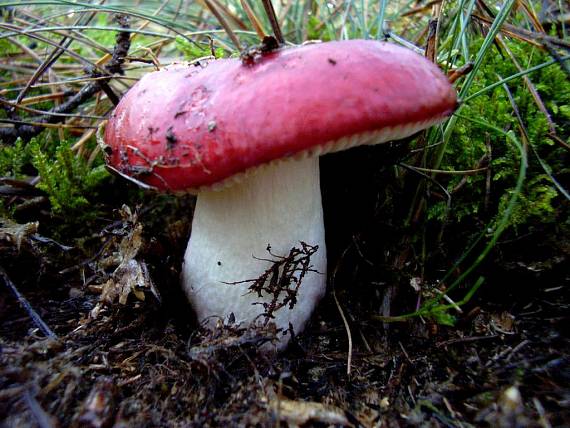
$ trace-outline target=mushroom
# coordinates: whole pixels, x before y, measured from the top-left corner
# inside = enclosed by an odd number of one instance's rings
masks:
[[[275,295],[251,292],[251,282],[272,267],[275,258],[285,257],[291,250],[305,244],[316,250],[310,257],[310,264],[291,303],[273,312],[271,321],[283,332],[277,348],[282,349],[290,339],[290,326],[295,334],[301,331],[326,288],[326,250],[319,178],[319,155],[359,146],[401,139],[441,122],[455,110],[457,101],[454,89],[436,66],[410,50],[384,42],[353,40],[308,45],[269,52],[247,61],[236,59],[215,60],[205,65],[177,66],[145,75],[122,99],[110,119],[105,132],[108,164],[121,174],[160,190],[198,193],[191,234],[183,265],[182,285],[200,321],[211,324],[216,318],[232,316],[237,323],[247,325],[258,322]]]

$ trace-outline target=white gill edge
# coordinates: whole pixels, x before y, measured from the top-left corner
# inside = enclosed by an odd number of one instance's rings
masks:
[[[180,193],[185,193],[198,194],[205,191],[220,191],[232,186],[243,181],[244,179],[261,170],[278,164],[341,151],[349,149],[354,147],[366,145],[375,145],[405,138],[410,136],[424,129],[440,123],[448,117],[439,117],[413,123],[384,128],[380,130],[366,132],[346,137],[319,145],[297,153],[285,158],[277,159],[264,164],[253,167],[211,185],[190,189]]]

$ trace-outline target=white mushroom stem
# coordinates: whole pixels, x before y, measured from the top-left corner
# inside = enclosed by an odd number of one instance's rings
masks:
[[[266,251],[269,244],[274,255],[287,256],[292,248],[301,246],[300,241],[319,248],[311,257],[311,264],[316,272],[307,272],[298,291],[296,305],[290,310],[288,304],[275,312],[273,322],[286,331],[291,323],[296,334],[301,331],[326,288],[326,251],[320,186],[318,156],[301,160],[287,161],[263,167],[237,184],[223,190],[203,192],[198,197],[193,219],[192,230],[183,268],[183,286],[197,314],[199,321],[207,320],[210,324],[233,313],[237,323],[247,326],[255,321],[262,323],[265,317],[258,317],[265,312],[263,306],[257,303],[264,301],[271,302],[272,295],[260,297],[255,293],[248,293],[251,283],[231,284],[236,282],[256,279],[274,263],[259,259],[275,259]],[[290,338],[288,334],[279,344],[279,348],[283,348]]]

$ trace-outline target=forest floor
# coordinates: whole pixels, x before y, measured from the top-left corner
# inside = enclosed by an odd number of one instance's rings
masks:
[[[530,242],[500,245],[487,272],[487,283],[457,318],[456,326],[446,327],[418,318],[403,323],[383,324],[361,308],[364,298],[357,290],[340,287],[336,292],[350,328],[351,350],[347,330],[330,291],[307,328],[282,355],[259,354],[259,337],[227,324],[214,333],[198,330],[191,319],[191,311],[176,284],[178,259],[163,258],[162,269],[158,267],[168,245],[148,241],[145,251],[151,272],[162,294],[161,304],[147,289],[144,302],[127,292],[125,304],[100,305],[101,289],[60,280],[66,275],[49,274],[56,269],[23,242],[20,255],[5,272],[57,337],[46,339],[5,286],[0,289],[0,418],[2,426],[85,426],[89,427],[198,426],[280,426],[335,426],[393,427],[416,426],[461,427],[472,426],[568,426],[570,422],[570,340],[564,325],[568,325],[570,244],[565,240],[535,236],[549,252]],[[111,254],[128,235],[133,246],[133,228],[104,250]],[[522,256],[520,247],[535,249],[532,255]],[[41,286],[33,280],[42,272]]]

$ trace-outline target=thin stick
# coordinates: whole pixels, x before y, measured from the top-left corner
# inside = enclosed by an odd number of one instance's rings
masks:
[[[5,143],[12,143],[19,137],[25,140],[28,140],[42,131],[44,127],[65,128],[63,127],[80,128],[95,128],[91,126],[86,126],[59,124],[55,124],[64,121],[66,116],[53,115],[53,113],[68,113],[72,111],[103,89],[105,80],[100,81],[93,79],[95,81],[86,85],[77,93],[65,102],[47,112],[45,115],[29,119],[28,121],[18,120],[18,118],[0,119],[0,123],[8,123],[22,125],[17,127],[6,128],[0,127],[0,139]],[[106,79],[111,79],[113,74],[121,73],[123,64],[130,48],[130,33],[128,30],[128,22],[124,19],[119,19],[119,25],[126,30],[117,34],[115,47],[111,59],[105,67],[105,74],[109,74]],[[27,85],[19,94],[25,93],[33,84]],[[100,77],[93,71],[94,77]]]
[[[342,319],[347,333],[348,341],[348,346],[347,369],[347,376],[350,376],[351,372],[351,366],[353,350],[352,336],[350,328],[348,321],[340,304],[336,295],[334,288],[333,287],[332,294],[334,299],[337,306],[337,308]]]
[[[15,109],[17,109],[33,113],[44,115],[49,115],[67,117],[71,117],[85,119],[94,119],[101,120],[106,117],[94,115],[87,115],[68,113],[60,113],[52,111],[48,111],[40,110],[34,108],[26,107],[24,105],[11,102],[8,100],[0,98],[0,104],[12,107]]]
[[[18,103],[22,100],[31,87],[39,78],[67,49],[74,40],[65,35],[58,44],[57,48],[53,50],[50,54],[38,68],[35,72],[22,91],[17,95],[16,102]],[[90,13],[86,19],[86,25],[95,17],[95,13]],[[81,14],[74,24],[80,24],[84,17]]]
[[[474,65],[473,62],[467,62],[467,63],[459,68],[452,70],[448,73],[448,79],[450,84],[452,84],[458,79],[461,77],[465,76],[467,74],[472,70]]]
[[[247,27],[243,21],[231,11],[228,7],[218,0],[212,0],[215,4],[222,12],[222,13],[230,19],[238,28],[242,30],[246,30],[248,28]]]
[[[219,22],[226,32],[230,38],[237,50],[241,52],[242,48],[239,40],[223,16],[214,4],[209,0],[203,0],[204,3]]]
[[[434,63],[437,63],[437,50],[439,38],[440,20],[441,12],[443,8],[443,2],[442,0],[442,4],[435,3],[432,8],[432,16],[428,24],[428,32],[426,48],[425,57]]]
[[[412,169],[417,171],[434,174],[455,175],[472,175],[480,173],[485,171],[489,168],[484,167],[482,168],[478,168],[470,170],[449,170],[431,169],[413,166],[408,164],[400,163],[401,166]]]
[[[240,0],[242,7],[247,15],[259,38],[262,40],[267,36],[259,20],[252,9],[247,0]]]
[[[353,347],[352,336],[350,328],[348,321],[340,304],[337,298],[335,290],[335,285],[336,275],[341,263],[349,249],[352,248],[350,244],[343,252],[340,257],[330,277],[332,292],[333,297],[337,306],[337,308],[342,319],[346,330],[348,341],[347,373],[347,376],[350,376],[351,372],[352,357],[353,351]]]
[[[14,295],[22,307],[28,314],[34,323],[42,332],[46,336],[53,339],[57,339],[57,335],[52,331],[39,315],[32,307],[28,301],[18,290],[15,285],[10,279],[4,269],[0,266],[0,276],[6,285],[11,291]]]
[[[36,399],[30,392],[29,390],[26,390],[23,395],[25,403],[33,416],[35,420],[40,428],[54,428],[55,426],[52,420],[50,415],[43,409]]]
[[[17,138],[10,139],[16,130],[18,132],[18,136],[28,139],[38,134],[37,129],[30,129],[33,128],[48,128],[57,129],[61,128],[80,129],[96,129],[97,125],[86,125],[70,124],[52,123],[37,121],[29,121],[5,119],[0,119],[0,124],[20,125],[20,128],[9,127],[0,127],[0,138],[4,132],[8,135],[4,141],[12,142]],[[29,128],[31,132],[27,132]]]
[[[284,44],[285,42],[284,38],[279,25],[271,0],[262,0],[263,5],[272,27],[275,37],[280,44]]]

